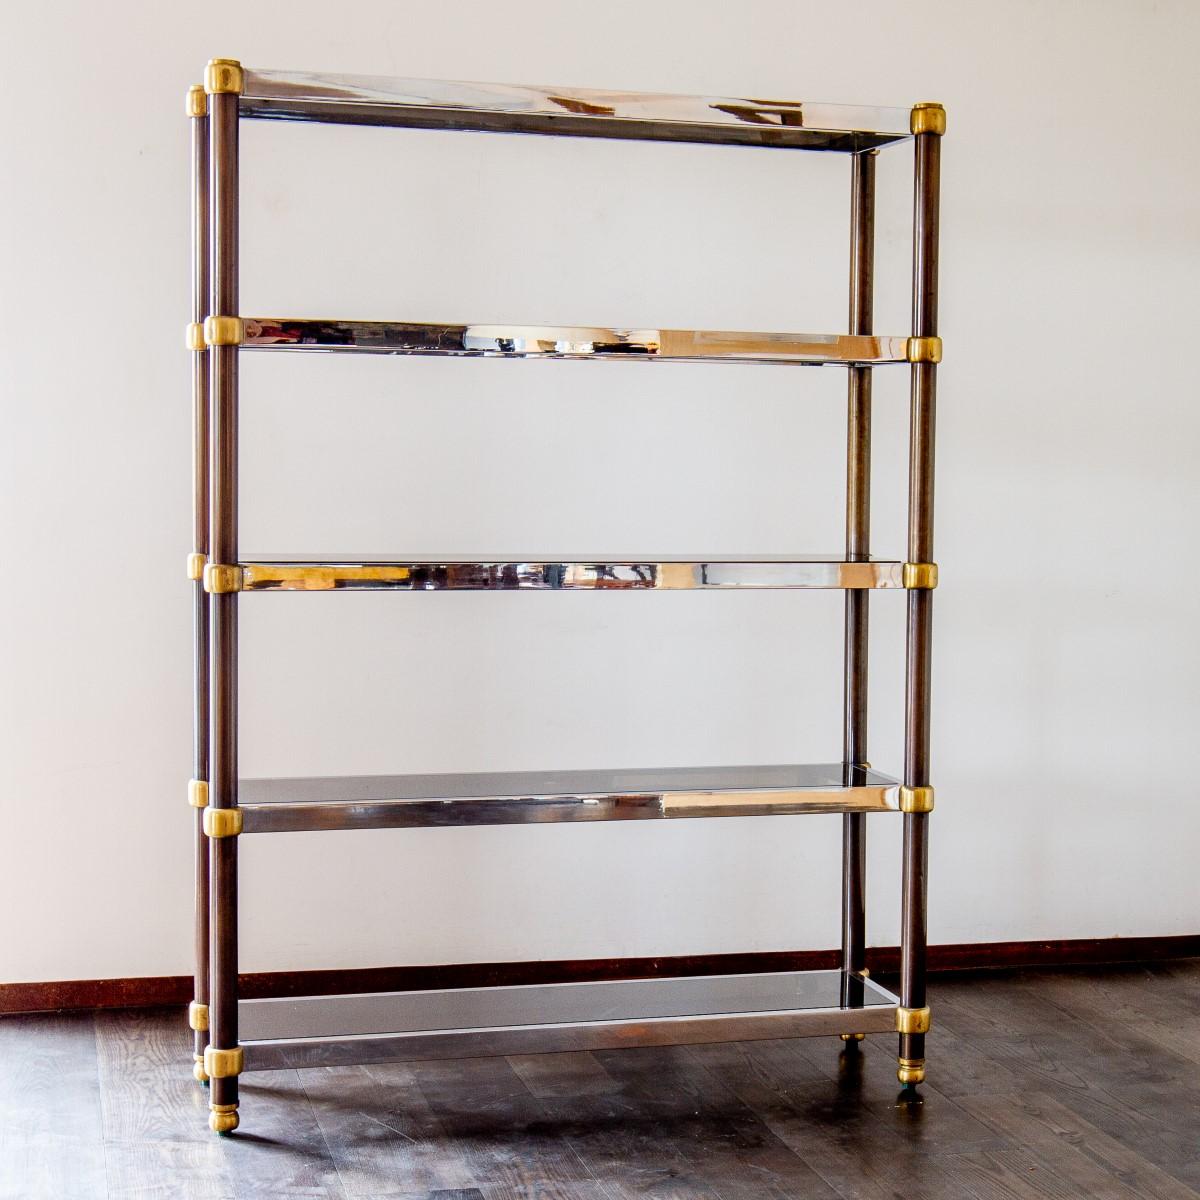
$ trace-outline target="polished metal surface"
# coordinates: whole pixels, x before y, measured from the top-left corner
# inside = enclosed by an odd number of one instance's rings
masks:
[[[752,332],[673,329],[380,322],[256,317],[244,319],[244,345],[246,349],[300,350],[434,356],[672,361],[720,361],[740,363],[815,365],[863,365],[907,362],[908,338],[779,332]]]
[[[777,559],[764,557],[749,560],[591,561],[393,561],[276,559],[243,563],[241,590],[249,592],[282,591],[377,590],[429,591],[452,590],[693,590],[716,589],[901,589],[904,583],[902,562],[849,562],[831,559]]]
[[[836,764],[823,764],[377,776],[241,779],[239,790],[244,833],[595,821],[899,811],[899,783],[881,773]]]
[[[630,92],[246,69],[239,111],[243,117],[493,132],[522,133],[855,152],[909,139],[911,109],[779,100],[646,94]]]
[[[856,995],[843,1006],[842,971],[820,971],[572,983],[241,1001],[240,1010],[247,1071],[296,1066],[598,1049],[894,1030],[897,998],[868,979],[856,978]]]

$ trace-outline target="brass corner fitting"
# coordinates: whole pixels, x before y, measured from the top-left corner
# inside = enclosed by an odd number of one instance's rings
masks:
[[[206,350],[207,346],[204,335],[203,323],[197,322],[191,322],[186,326],[185,343],[187,349],[194,352]]]
[[[903,784],[899,789],[899,811],[903,813],[928,813],[934,811],[934,789],[930,786],[918,786],[910,787]]]
[[[239,1124],[238,1106],[236,1102],[231,1104],[210,1104],[209,1126],[212,1131],[219,1134],[226,1134],[235,1130]]]
[[[203,323],[203,338],[207,346],[233,346],[240,345],[244,338],[244,323],[240,317],[232,316],[208,316]]]
[[[902,572],[902,586],[908,590],[935,589],[938,585],[938,567],[936,563],[924,563],[904,562]]]
[[[223,808],[216,808],[209,806],[204,809],[203,824],[204,833],[210,838],[216,839],[241,835],[243,828],[243,813],[239,807]]]
[[[946,131],[946,113],[944,108],[940,103],[932,102],[920,102],[913,106],[910,116],[910,130],[913,135],[926,134],[944,135]]]
[[[204,91],[209,94],[240,94],[244,87],[244,71],[239,61],[234,59],[214,58],[206,66],[204,78]]]
[[[906,360],[910,363],[929,363],[936,364],[942,362],[943,352],[943,346],[942,339],[938,336],[928,336],[924,337],[912,336],[907,339],[906,346]]]
[[[206,554],[199,552],[191,552],[187,558],[187,578],[192,581],[198,581],[202,580],[204,570],[207,560]]]
[[[203,1061],[206,1073],[213,1079],[233,1077],[241,1074],[244,1067],[244,1053],[241,1045],[230,1049],[219,1049],[210,1045],[205,1048]]]
[[[206,781],[193,779],[189,781],[188,792],[188,802],[191,807],[198,809],[206,809],[208,805],[208,785]]]
[[[898,1063],[897,1078],[902,1085],[911,1086],[921,1083],[926,1079],[925,1059],[912,1059],[900,1057]]]
[[[206,592],[218,595],[239,592],[243,587],[243,571],[242,566],[208,563],[203,567],[203,585]]]
[[[209,1028],[209,1014],[208,1005],[193,1001],[189,1003],[188,1012],[189,1027],[195,1032],[206,1032]]]
[[[902,1034],[924,1034],[928,1032],[931,1026],[931,1012],[928,1006],[920,1008],[907,1008],[899,1005],[896,1010],[896,1032]]]
[[[189,87],[186,99],[186,114],[190,119],[207,116],[207,99],[205,90],[202,85],[196,84]]]

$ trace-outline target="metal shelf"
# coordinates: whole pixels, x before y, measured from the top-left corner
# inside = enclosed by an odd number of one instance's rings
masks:
[[[908,337],[890,336],[690,330],[678,329],[388,322],[258,317],[244,319],[243,348],[258,350],[298,350],[428,356],[710,362],[807,365],[879,365],[908,362]]]
[[[435,129],[753,146],[856,153],[910,138],[910,109],[779,100],[647,94],[630,92],[246,69],[238,113],[245,118],[375,125]]]
[[[245,833],[668,819],[796,815],[810,813],[857,813],[898,811],[899,783],[880,772],[834,764],[822,764],[376,776],[318,777],[240,780],[239,793]]]
[[[623,560],[545,560],[495,559],[464,561],[388,561],[341,558],[307,559],[286,557],[243,562],[237,590],[251,592],[359,590],[440,591],[603,591],[773,589],[902,589],[905,585],[905,564],[897,561],[850,562],[832,558],[676,559],[653,561]]]
[[[238,1010],[246,1070],[537,1053],[895,1031],[897,998],[870,979],[837,971],[818,971],[612,981],[240,1001]]]

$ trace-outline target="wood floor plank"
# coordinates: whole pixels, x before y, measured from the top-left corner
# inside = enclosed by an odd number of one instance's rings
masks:
[[[1118,1184],[1143,1200],[1196,1200],[1198,1193],[1159,1168],[1155,1163],[1083,1119],[1078,1114],[1045,1093],[1023,1093],[1005,1097],[982,1097],[965,1100],[963,1104],[985,1124],[1053,1164],[1053,1169],[1091,1195],[1090,1189]]]
[[[410,1064],[389,1064],[315,1069],[302,1072],[303,1084],[348,1196],[421,1195],[449,1195],[475,1187],[460,1141],[450,1137],[430,1107]]]

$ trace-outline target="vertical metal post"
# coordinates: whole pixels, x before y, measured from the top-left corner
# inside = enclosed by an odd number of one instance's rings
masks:
[[[211,1078],[210,1125],[215,1132],[230,1133],[238,1124],[238,1075],[242,1067],[238,1036],[238,827],[220,814],[237,808],[238,594],[217,584],[216,567],[238,564],[238,336],[230,337],[227,327],[239,312],[239,213],[238,110],[242,79],[241,66],[230,60],[213,60],[205,72],[210,111],[210,222],[211,286],[207,339],[210,365],[210,519],[212,584],[205,582],[210,594],[211,715],[209,844],[212,895],[210,1043],[205,1066]]]
[[[940,105],[925,104],[914,107],[912,124],[915,140],[913,299],[913,338],[937,339],[938,322],[938,260],[940,151],[946,116]],[[908,561],[917,564],[933,564],[933,525],[936,359],[941,355],[911,354],[911,372]],[[903,817],[903,883],[901,937],[901,1005],[914,1016],[926,1008],[928,811],[906,811]],[[908,591],[904,782],[906,789],[929,789],[931,631],[933,591],[930,587],[916,587]],[[925,1031],[906,1031],[900,1026],[898,1078],[910,1087],[925,1078]],[[909,1024],[928,1026],[927,1014]]]
[[[868,365],[848,368],[848,392],[846,490],[846,556],[849,561],[865,561],[870,555],[871,394],[872,372]],[[868,590],[852,589],[845,593],[844,769],[847,786],[862,782],[867,757]],[[860,974],[865,968],[866,814],[858,813],[843,816],[842,911],[842,1005],[861,1005],[863,1000]],[[873,328],[873,289],[875,166],[877,151],[873,150],[852,156],[849,333],[870,334]],[[844,1041],[861,1041],[862,1034],[843,1034]]]
[[[208,427],[208,355],[203,351],[202,328],[209,301],[209,136],[206,94],[199,84],[188,91],[187,110],[191,126],[191,307],[188,343],[192,353],[193,489],[193,549],[188,572],[193,581],[193,761],[191,799],[194,808],[195,884],[194,932],[194,1002],[188,1013],[193,1031],[194,1075],[199,1082],[208,1082],[202,1060],[208,1040],[209,970],[209,850],[203,827],[204,807],[207,801],[209,689],[208,639],[209,605],[201,574],[209,550]]]

